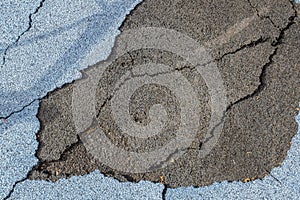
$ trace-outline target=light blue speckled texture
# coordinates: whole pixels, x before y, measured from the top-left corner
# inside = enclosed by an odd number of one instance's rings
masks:
[[[40,124],[35,116],[37,112],[38,108],[38,100],[31,105],[22,112],[16,114],[7,119],[7,122],[4,123],[0,121],[0,184],[0,199],[6,196],[11,189],[15,182],[25,178],[29,170],[36,164],[38,160],[35,156],[35,150],[37,149],[38,143],[36,140],[36,134],[39,129]]]
[[[4,49],[5,49],[14,42],[23,31],[26,30],[28,25],[29,19],[28,17],[30,13],[34,12],[35,8],[39,5],[39,1],[25,0],[21,1],[11,0],[1,0],[0,3],[0,17],[1,15],[0,25],[1,29],[0,30],[0,52],[3,53]],[[2,63],[2,61],[0,58],[0,63]]]
[[[129,182],[121,183],[114,179],[105,177],[98,171],[96,171],[88,175],[81,177],[73,177],[69,179],[62,179],[55,183],[43,181],[26,181],[18,185],[17,186],[15,191],[10,199],[33,199],[37,200],[42,199],[53,199],[66,200],[64,199],[72,200],[76,199],[89,200],[93,199],[96,200],[118,199],[139,200],[149,200],[147,199],[156,200],[162,198],[162,194],[163,186],[160,184],[156,184],[144,181],[137,183],[131,183]]]
[[[36,99],[41,98],[48,92],[56,88],[81,76],[79,70],[87,67],[99,61],[107,58],[114,43],[114,39],[119,33],[118,29],[125,17],[134,6],[142,0],[93,0],[79,1],[69,0],[65,1],[55,0],[50,1],[46,0],[36,14],[32,15],[32,25],[29,31],[24,33],[18,43],[11,46],[7,52],[5,64],[0,66],[0,89],[1,93],[0,98],[0,117],[5,117]],[[16,16],[15,12],[19,13],[19,7],[27,8],[29,3],[25,3],[20,5],[11,4],[10,12],[14,13],[11,15],[5,12],[0,14],[7,24],[14,23],[16,20],[10,16]],[[19,34],[21,29],[13,27],[4,32],[4,38],[8,38],[11,32],[15,32]],[[22,25],[23,32],[27,29],[29,20],[27,16],[26,22],[26,26]],[[39,4],[33,9],[29,9],[31,14]],[[11,39],[4,39],[11,44]],[[93,51],[101,47],[101,51]],[[5,51],[2,49],[1,54]],[[19,17],[26,17],[22,15]]]

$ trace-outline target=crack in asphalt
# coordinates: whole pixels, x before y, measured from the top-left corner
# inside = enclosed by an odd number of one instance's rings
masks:
[[[5,200],[6,200],[10,198],[14,191],[16,186],[20,183],[21,183],[27,180],[27,177],[24,178],[14,183],[13,187],[10,191],[7,196],[2,199]]]
[[[155,73],[153,74],[146,73],[137,75],[133,75],[133,71],[132,73],[133,68],[130,69],[130,76],[129,76],[123,80],[109,96],[105,99],[100,107],[98,112],[96,116],[96,118],[98,118],[101,112],[101,111],[105,106],[114,96],[119,89],[128,81],[133,78],[141,77],[145,76],[154,77],[159,75],[163,75],[176,72],[177,71],[182,71],[186,69],[188,69],[192,70],[196,68],[196,66],[191,66],[185,65],[182,67],[173,69],[168,71]],[[205,66],[214,62],[217,62],[221,60],[228,55],[232,55],[247,48],[251,48],[264,43],[266,42],[270,39],[261,37],[259,39],[250,42],[241,46],[233,51],[227,52],[217,58],[214,59],[205,63],[201,64],[201,66]],[[133,65],[134,61],[134,59],[130,53],[131,52],[126,53],[130,56],[132,65]]]
[[[162,192],[162,200],[166,200],[166,196],[168,188],[168,185],[166,184],[164,184],[164,188]]]
[[[273,51],[271,55],[269,56],[269,60],[262,68],[262,70],[259,79],[260,84],[258,86],[252,93],[245,96],[232,103],[227,107],[226,112],[230,110],[233,106],[248,99],[252,98],[260,94],[266,87],[267,86],[266,81],[266,71],[269,66],[273,63],[273,58],[277,53],[278,46]]]
[[[271,44],[274,48],[275,47],[274,51],[270,54],[269,59],[269,61],[263,66],[262,71],[259,78],[260,82],[260,83],[254,92],[243,97],[236,101],[232,103],[227,107],[226,112],[230,110],[232,107],[233,106],[243,101],[256,96],[262,92],[266,87],[267,86],[266,81],[266,73],[267,69],[273,62],[273,57],[277,54],[278,46],[282,44],[283,43],[282,39],[283,41],[285,33],[295,22],[295,18],[298,17],[295,7],[294,3],[292,1],[288,1],[292,4],[292,8],[294,11],[294,15],[289,17],[289,22],[285,27],[281,29],[279,35]]]
[[[292,8],[294,11],[294,15],[289,17],[289,23],[283,28],[281,30],[278,37],[277,37],[275,41],[270,44],[274,47],[275,47],[274,51],[270,54],[269,59],[269,61],[263,66],[262,71],[259,78],[260,82],[259,86],[258,86],[254,92],[230,104],[227,108],[220,122],[212,129],[211,134],[212,136],[204,141],[205,142],[210,139],[210,138],[214,136],[212,134],[214,129],[215,129],[221,124],[224,122],[227,115],[228,111],[232,109],[232,107],[246,100],[254,97],[259,95],[267,86],[266,79],[266,73],[269,66],[273,64],[273,58],[277,55],[277,51],[279,47],[283,42],[284,36],[285,38],[285,33],[295,22],[295,18],[299,17],[298,16],[297,10],[295,8],[293,1],[288,1],[292,4]],[[269,172],[270,175],[276,180],[280,183],[282,182],[275,177]]]
[[[19,41],[24,34],[29,31],[32,27],[32,21],[33,23],[32,17],[39,12],[39,11],[43,6],[43,5],[46,0],[41,0],[39,5],[35,10],[34,12],[29,15],[29,20],[27,29],[21,33],[13,43],[8,46],[7,47],[4,51],[3,59],[2,60],[2,64],[0,68],[1,68],[5,65],[6,61],[7,52],[14,46],[17,46]]]
[[[236,49],[236,50],[229,52],[224,53],[223,55],[218,58],[217,58],[213,61],[218,61],[222,60],[225,56],[229,55],[233,55],[247,48],[251,48],[256,46],[260,44],[262,44],[268,41],[269,41],[270,38],[266,38],[260,37],[260,38],[254,41],[252,41],[249,43],[243,45]]]
[[[219,126],[224,123],[228,113],[232,108],[234,106],[244,101],[254,97],[258,95],[264,90],[266,86],[266,82],[265,80],[267,67],[271,65],[273,62],[272,58],[276,55],[278,47],[277,47],[269,57],[269,62],[268,62],[263,66],[262,71],[259,78],[260,82],[259,86],[250,94],[247,95],[234,102],[227,106],[226,110],[223,113],[223,115],[219,123],[216,124],[212,129],[209,134],[210,136],[205,139],[206,140],[202,142],[205,143],[211,139],[213,136],[214,138],[214,134],[213,134],[215,130]]]
[[[257,7],[254,6],[251,2],[251,0],[247,0],[248,4],[249,2],[250,8],[251,6],[254,10],[255,8],[256,14],[260,19],[266,19],[270,21],[270,22],[275,28],[280,29],[280,27],[274,23],[274,22],[271,18],[270,16],[261,16],[260,12]]]

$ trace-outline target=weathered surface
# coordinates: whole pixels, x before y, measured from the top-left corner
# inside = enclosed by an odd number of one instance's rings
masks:
[[[295,9],[291,2],[255,1],[220,1],[215,4],[203,1],[145,1],[134,10],[121,27],[122,31],[132,28],[151,26],[174,29],[188,35],[210,49],[222,75],[226,89],[228,102],[223,131],[217,144],[211,152],[204,158],[200,159],[198,155],[202,140],[207,131],[210,109],[208,103],[209,97],[205,83],[193,69],[185,66],[181,73],[192,83],[197,92],[201,106],[202,114],[199,118],[200,125],[194,142],[183,156],[165,168],[144,174],[134,174],[119,172],[102,164],[88,153],[76,133],[72,119],[71,96],[73,88],[72,83],[48,95],[41,103],[38,116],[42,124],[42,128],[38,135],[40,142],[38,154],[41,164],[31,174],[31,179],[43,179],[56,180],[62,177],[67,177],[89,173],[97,168],[107,175],[113,176],[123,181],[129,181],[150,180],[156,182],[162,181],[161,176],[165,177],[164,183],[171,187],[186,186],[190,185],[199,186],[208,185],[214,182],[240,180],[250,177],[255,179],[264,177],[273,168],[280,165],[289,149],[291,138],[296,133],[297,127],[294,117],[297,113],[296,108],[300,99],[299,50],[300,33],[299,20],[296,16]],[[111,114],[110,102],[97,107],[99,114],[97,121],[102,128],[111,133],[106,135],[115,144],[127,150],[140,152],[147,151],[160,147],[170,140],[178,122],[179,106],[171,92],[164,88],[152,86],[147,88],[142,88],[132,97],[131,114],[137,123],[147,124],[149,108],[156,102],[170,108],[167,112],[172,116],[168,120],[169,125],[174,124],[158,135],[144,140],[124,135],[113,121]],[[182,63],[183,59],[169,52],[148,49],[131,52],[119,58],[110,66],[105,81],[99,83],[99,88],[105,91],[112,92],[105,83],[112,82],[123,74],[124,69],[129,70],[133,66],[146,62],[162,63],[174,68]],[[235,26],[241,22],[247,22],[246,26],[238,32],[229,36],[228,40],[222,36],[231,27]],[[98,94],[97,98],[100,102],[107,97]],[[104,63],[99,63],[94,67],[101,67]]]

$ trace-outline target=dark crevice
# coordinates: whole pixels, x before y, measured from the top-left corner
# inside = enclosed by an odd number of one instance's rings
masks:
[[[273,63],[273,57],[276,55],[277,51],[278,48],[275,48],[275,49],[271,55],[269,57],[269,61],[262,67],[262,71],[260,75],[259,80],[260,84],[259,85],[252,93],[245,96],[234,102],[229,104],[226,109],[219,123],[218,123],[214,126],[210,132],[210,136],[206,138],[206,140],[202,142],[204,143],[208,141],[214,136],[213,134],[216,128],[217,128],[222,124],[224,123],[227,116],[228,111],[231,110],[232,107],[237,104],[258,95],[259,93],[265,89],[266,85],[266,71],[269,66]],[[233,54],[245,48],[255,46],[258,44],[268,41],[268,39],[263,39],[261,38],[253,42],[248,45],[243,46],[234,52],[233,52],[230,54]],[[231,53],[226,53],[223,57],[227,55]],[[221,60],[222,58],[222,57],[220,58]]]
[[[29,104],[28,104],[24,106],[20,109],[16,111],[12,112],[8,115],[4,117],[0,117],[0,121],[1,120],[5,122],[7,122],[8,118],[9,118],[13,115],[21,112],[28,107],[32,105],[35,101],[40,100],[43,98],[39,98],[37,99],[32,100]],[[1,122],[0,124],[1,126]]]
[[[252,93],[247,95],[232,103],[227,107],[226,112],[227,112],[235,105],[246,100],[254,97],[260,94],[266,87],[266,71],[269,66],[273,63],[273,58],[277,53],[277,49],[279,48],[275,48],[275,49],[271,55],[269,57],[269,62],[268,62],[263,66],[262,71],[260,75],[259,80],[260,84],[259,85]]]
[[[66,87],[66,86],[71,84],[75,82],[75,80],[70,83],[66,83],[59,87],[57,87],[53,90],[49,92],[44,96],[33,100],[31,102],[24,106],[20,109],[16,111],[12,112],[6,116],[4,117],[0,117],[0,120],[4,121],[0,124],[0,126],[3,122],[6,123],[7,123],[9,118],[13,115],[21,112],[30,106],[36,101],[42,101],[40,100],[45,99],[49,97],[49,96],[57,91],[62,88]]]
[[[294,0],[289,0],[290,3],[292,8],[294,11],[294,18],[298,17],[298,14],[297,9],[296,9]]]
[[[276,47],[277,46],[283,43],[284,35],[285,35],[285,31],[286,31],[296,22],[294,21],[297,16],[296,11],[295,12],[295,16],[291,16],[289,19],[289,21],[290,21],[286,27],[282,29],[279,35],[276,39],[272,44],[272,46]]]
[[[113,97],[114,94],[112,94],[107,98],[106,98],[100,107],[96,116],[96,119],[98,119],[100,115],[102,110],[106,105]]]
[[[213,136],[214,130],[224,122],[226,118],[228,111],[232,109],[233,106],[258,95],[266,88],[266,73],[267,69],[273,62],[273,58],[277,53],[277,51],[278,47],[276,47],[272,54],[269,57],[269,62],[268,62],[262,67],[262,71],[259,78],[260,83],[258,87],[251,93],[228,105],[225,112],[224,111],[223,116],[220,121],[220,122],[213,127],[211,132],[210,133],[211,136],[207,138],[205,142],[212,138]]]
[[[273,175],[271,173],[269,170],[265,169],[265,170],[268,174],[269,175],[276,181],[281,185],[282,185],[281,181]]]
[[[13,47],[18,45],[18,43],[22,36],[32,28],[32,21],[33,23],[32,17],[39,12],[40,9],[42,8],[45,1],[46,0],[41,0],[39,6],[36,8],[34,12],[29,15],[29,20],[27,29],[20,34],[14,42],[7,47],[4,51],[4,52],[1,68],[5,65],[6,61],[7,52]]]
[[[247,44],[245,44],[241,46],[235,50],[230,52],[228,52],[224,54],[218,58],[213,61],[218,61],[222,60],[225,56],[230,55],[232,55],[247,48],[251,48],[263,43],[267,42],[270,39],[268,38],[264,38],[260,37],[260,38]]]
[[[127,182],[137,182],[134,178],[128,175],[123,175],[121,176],[125,178]]]
[[[10,198],[14,191],[16,186],[20,183],[21,183],[27,180],[29,178],[25,177],[27,178],[24,178],[16,182],[15,183],[13,186],[13,188],[12,188],[7,196],[2,199],[5,200],[6,200]]]
[[[256,12],[256,14],[259,18],[260,16],[259,11],[251,2],[251,0],[247,0],[248,4],[249,2],[250,7],[254,9]]]
[[[166,196],[168,188],[168,185],[166,184],[164,184],[164,188],[162,192],[162,200],[166,200]]]

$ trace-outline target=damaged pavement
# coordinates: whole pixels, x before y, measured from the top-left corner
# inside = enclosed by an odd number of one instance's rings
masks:
[[[40,122],[40,129],[37,133],[38,148],[35,155],[39,160],[25,178],[17,182],[14,187],[25,180],[40,180],[55,181],[80,175],[86,175],[98,170],[106,176],[114,178],[122,182],[139,182],[143,180],[164,184],[164,188],[161,195],[163,199],[167,198],[168,188],[173,188],[193,186],[197,187],[208,186],[216,182],[252,181],[266,177],[275,168],[281,166],[291,146],[291,142],[297,131],[297,124],[293,118],[297,115],[300,96],[300,68],[299,64],[300,44],[299,6],[289,1],[274,2],[270,1],[237,1],[212,3],[203,1],[154,1],[146,0],[141,3],[128,15],[120,28],[121,32],[135,28],[146,27],[161,27],[175,30],[185,34],[202,44],[210,44],[205,47],[210,48],[213,59],[221,73],[226,91],[227,105],[223,118],[224,126],[218,142],[210,153],[204,158],[198,157],[206,131],[207,132],[211,109],[209,105],[209,96],[205,82],[191,65],[183,65],[184,59],[170,52],[151,49],[145,49],[129,52],[116,60],[108,67],[106,79],[102,82],[111,82],[122,75],[124,69],[132,70],[134,66],[149,62],[162,63],[181,73],[190,81],[197,92],[201,106],[202,116],[199,116],[200,124],[195,140],[180,158],[171,162],[164,168],[144,173],[128,173],[116,170],[96,159],[88,152],[76,131],[72,116],[72,95],[76,81],[62,86],[41,99],[37,116]],[[171,127],[156,137],[148,138],[147,141],[124,135],[113,121],[110,101],[113,97],[100,94],[96,97],[101,104],[97,105],[97,121],[113,143],[127,150],[142,152],[157,148],[171,140],[176,127]],[[154,104],[147,92],[152,91],[156,101],[173,108],[168,111],[168,124],[174,124],[178,121],[179,106],[171,93],[159,87],[151,88],[142,89],[133,98],[132,117],[138,123],[149,123],[149,107]],[[244,19],[251,19],[245,27],[237,32],[225,32],[228,30],[241,22],[248,22]],[[233,33],[225,43],[213,40],[224,33]],[[114,94],[113,90],[100,83],[98,87],[109,94]],[[271,175],[274,181],[282,185],[280,177]],[[102,68],[105,62],[99,62],[92,67]],[[113,53],[119,47],[114,45]],[[135,102],[142,98],[144,102]],[[11,113],[6,119],[16,113]]]

